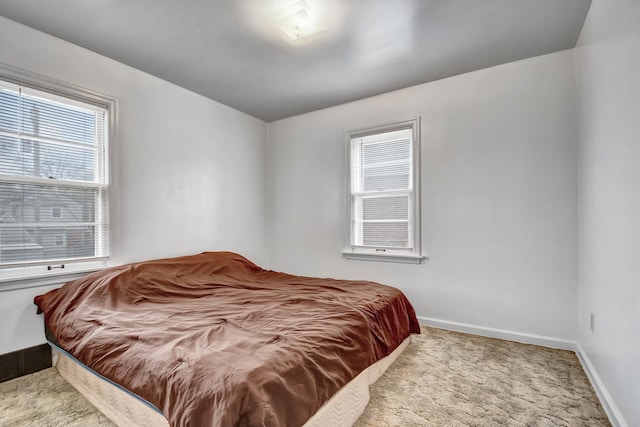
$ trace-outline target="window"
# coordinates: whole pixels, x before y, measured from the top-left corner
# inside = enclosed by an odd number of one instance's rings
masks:
[[[422,260],[420,249],[419,178],[419,119],[348,133],[349,155],[349,224],[349,248],[342,253],[346,258],[418,263]]]
[[[71,88],[67,91],[58,87],[43,90],[40,86],[23,85],[11,79],[0,80],[0,273],[11,270],[12,274],[0,274],[0,277],[24,276],[29,269],[55,262],[94,261],[108,257],[109,247],[108,198],[109,194],[108,159],[109,116],[112,102]]]

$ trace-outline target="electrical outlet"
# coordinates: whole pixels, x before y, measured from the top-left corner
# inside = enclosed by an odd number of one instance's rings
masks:
[[[591,333],[594,333],[595,331],[595,315],[596,314],[592,313],[590,315],[590,329]]]

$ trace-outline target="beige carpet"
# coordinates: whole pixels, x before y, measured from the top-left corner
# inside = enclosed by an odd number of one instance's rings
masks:
[[[413,343],[379,381],[372,387],[370,405],[355,426],[359,427],[412,426],[606,426],[610,425],[575,354],[567,351],[556,350],[423,327],[422,335],[414,337]],[[109,426],[114,425],[96,410],[51,368],[37,373],[0,384],[0,426],[72,426],[76,427]]]

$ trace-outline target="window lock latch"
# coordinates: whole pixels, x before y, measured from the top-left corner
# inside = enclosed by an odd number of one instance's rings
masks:
[[[61,265],[53,266],[51,265],[47,266],[47,270],[58,269],[64,269],[65,267],[65,265],[63,264],[59,264]]]

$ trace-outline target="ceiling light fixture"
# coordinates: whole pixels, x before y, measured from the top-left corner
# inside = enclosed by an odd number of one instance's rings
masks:
[[[298,0],[290,3],[275,13],[274,18],[277,26],[288,40],[294,42],[304,38],[323,31],[327,29],[313,14],[309,8],[305,0]]]

